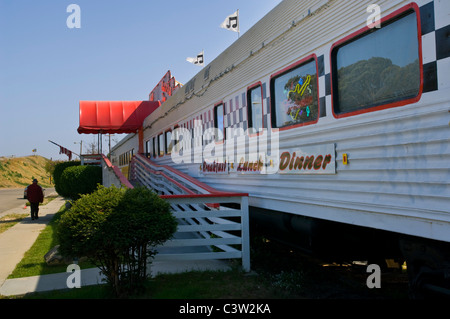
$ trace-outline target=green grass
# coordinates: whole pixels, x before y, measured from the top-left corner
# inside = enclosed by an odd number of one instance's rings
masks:
[[[58,244],[56,234],[57,226],[61,216],[66,210],[65,205],[63,205],[50,222],[42,231],[33,245],[25,254],[24,257],[8,278],[17,278],[48,274],[66,272],[67,265],[50,266],[46,264],[44,257],[49,250]],[[80,263],[80,267],[84,268],[93,267],[90,263]]]
[[[267,283],[261,280],[260,276],[252,275],[248,275],[237,270],[225,271],[199,271],[177,274],[168,274],[160,275],[149,282],[149,287],[146,296],[157,299],[205,299],[209,298],[216,299],[228,298],[235,299],[262,298],[273,298],[282,296],[281,292],[274,289]]]
[[[239,272],[239,267],[233,267],[232,271],[206,271],[202,272],[196,271],[177,274],[163,274],[147,280],[145,292],[137,296],[130,296],[130,298],[174,299],[235,298],[276,298],[284,296],[282,289],[274,288],[260,277]],[[45,263],[44,256],[51,248],[58,244],[56,234],[58,222],[66,210],[64,204],[43,231],[42,231],[33,245],[13,272],[8,278],[15,278],[56,273],[66,272],[67,265],[55,266],[49,266]],[[98,299],[115,298],[106,285],[96,285],[83,287],[79,289],[70,289],[41,293],[34,293],[13,298],[65,299]],[[94,267],[94,265],[87,263],[79,263],[82,269]]]
[[[288,297],[293,298],[284,291],[273,287],[259,276],[245,274],[238,270],[232,270],[228,271],[194,271],[176,274],[165,274],[159,275],[147,281],[145,291],[138,295],[128,297],[131,299],[278,299]],[[19,297],[27,299],[103,299],[114,298],[110,291],[106,285],[97,285],[93,286],[87,286],[77,289],[70,289],[41,293],[34,293]]]
[[[288,248],[255,236],[252,241],[252,268],[257,272],[248,274],[240,271],[239,260],[230,261],[231,271],[197,271],[175,274],[163,274],[147,280],[145,286],[145,291],[138,295],[128,297],[134,299],[266,299],[309,298],[316,299],[342,297],[340,298],[369,297],[375,296],[385,291],[388,287],[379,292],[367,289],[365,282],[367,276],[365,272],[361,274],[361,280],[350,279],[346,269],[342,269],[337,272],[332,269],[324,268],[300,254],[296,254]],[[64,205],[53,219],[41,233],[35,243],[10,277],[13,278],[61,272],[66,272],[66,266],[47,266],[44,260],[44,254],[57,243],[56,234],[56,227],[61,216],[65,211]],[[75,289],[68,289],[50,292],[29,294],[11,298],[62,299],[105,299],[114,298],[108,285],[94,285]],[[394,290],[404,292],[403,285],[399,287],[393,285]],[[82,269],[94,267],[88,264],[79,264]],[[404,295],[399,295],[394,299],[402,299]]]
[[[2,233],[24,219],[27,215],[28,217],[28,213],[24,214],[9,214],[4,216],[0,218],[0,234]]]

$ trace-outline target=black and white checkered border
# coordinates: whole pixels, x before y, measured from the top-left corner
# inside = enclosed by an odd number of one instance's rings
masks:
[[[423,93],[434,91],[441,87],[450,87],[450,43],[448,36],[450,32],[450,26],[448,16],[450,12],[450,1],[442,1],[430,1],[420,6],[420,12],[422,36],[422,49],[424,78]],[[225,111],[224,120],[224,128],[240,128],[244,131],[248,129],[247,97],[246,96],[247,92],[243,92],[223,102]],[[331,83],[329,59],[327,58],[329,53],[317,56],[318,68],[319,94],[320,117],[326,116],[327,112],[327,105],[331,105]],[[202,120],[202,127],[203,131],[214,127],[214,107],[211,107],[200,115],[187,121],[183,126],[189,129],[193,128],[193,122],[195,119]],[[263,105],[264,109],[263,116],[263,124],[265,128],[271,128],[271,112],[270,97],[268,97],[268,83],[262,83],[263,91]]]
[[[428,92],[440,89],[446,87],[450,87],[450,39],[448,35],[450,31],[449,17],[450,13],[450,1],[439,0],[441,1],[431,1],[421,6],[420,9],[422,37],[423,75],[424,79],[423,92]]]
[[[419,7],[420,11],[420,15],[422,38],[423,83],[423,93],[431,92],[446,87],[450,87],[450,47],[450,42],[448,35],[450,32],[449,16],[450,12],[450,1],[442,1],[430,1]],[[320,117],[326,116],[326,105],[331,105],[331,88],[330,65],[325,63],[324,55],[318,56],[319,82]],[[327,58],[326,62],[329,62]]]

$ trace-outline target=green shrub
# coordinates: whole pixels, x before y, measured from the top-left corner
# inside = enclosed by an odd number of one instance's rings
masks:
[[[102,168],[99,166],[72,166],[66,168],[61,175],[59,183],[60,183],[60,195],[74,199],[78,199],[82,194],[87,194],[91,193],[96,190],[98,184],[102,184]]]
[[[65,162],[60,162],[55,165],[53,172],[53,181],[55,185],[55,188],[56,192],[62,196],[64,196],[62,193],[61,187],[60,178],[66,168],[73,166],[77,166],[81,165],[81,161],[69,161]]]
[[[143,187],[131,189],[119,189],[114,186],[108,187],[100,186],[95,192],[83,196],[75,202],[71,209],[62,216],[58,229],[58,234],[61,254],[68,256],[86,256],[100,268],[116,295],[121,297],[131,293],[139,292],[147,277],[147,265],[157,252],[153,248],[171,238],[177,227],[177,222],[171,213],[170,205],[153,192]]]

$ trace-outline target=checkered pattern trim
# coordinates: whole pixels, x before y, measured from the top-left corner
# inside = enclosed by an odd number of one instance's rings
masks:
[[[226,128],[241,129],[245,132],[248,128],[248,115],[247,96],[247,92],[240,95],[236,96],[228,101],[225,106],[225,117],[224,124]],[[262,83],[263,99],[263,125],[266,129],[271,127],[270,118],[270,97],[267,96],[267,87],[266,83]]]
[[[228,101],[225,105],[224,127],[228,128],[232,128],[236,129],[241,128],[245,131],[247,128],[247,116],[246,97],[246,93],[242,93],[241,95],[236,96]]]
[[[447,71],[450,69],[450,42],[448,36],[450,32],[450,26],[448,17],[450,13],[450,1],[441,0],[437,1],[432,1],[420,6],[420,13],[422,37],[423,79],[423,93],[434,91],[446,87],[450,87],[450,72]],[[318,57],[319,77],[320,117],[326,116],[326,105],[331,105],[331,80],[329,66],[324,64],[324,55]]]
[[[423,70],[424,76],[424,81],[423,92],[429,92],[441,88],[450,86],[450,78],[448,70],[450,69],[450,41],[448,37],[450,30],[449,18],[450,12],[450,1],[439,0],[441,1],[432,1],[420,7],[422,38]]]
[[[216,127],[214,125],[214,110],[215,109],[211,108],[209,109],[203,113],[203,121],[202,126],[204,137],[203,135],[205,141],[210,141],[214,138],[214,134],[210,131],[208,131],[208,129]]]
[[[448,36],[450,32],[450,26],[448,17],[450,13],[450,1],[444,0],[430,1],[420,6],[420,13],[422,36],[422,45],[424,80],[423,92],[430,92],[445,87],[450,87],[450,46],[450,42]],[[225,115],[224,116],[224,128],[242,128],[244,131],[248,129],[247,92],[244,92],[224,102]],[[320,118],[327,115],[327,105],[331,106],[331,86],[330,67],[326,56],[330,53],[328,52],[317,57],[318,68],[319,96]],[[189,129],[193,128],[193,122],[195,119],[202,120],[202,124],[203,133],[206,129],[214,127],[214,107],[211,107],[195,118],[188,120],[183,126]],[[271,128],[271,111],[270,98],[268,94],[269,83],[262,83],[263,93],[263,105],[264,109],[263,124],[265,128]]]

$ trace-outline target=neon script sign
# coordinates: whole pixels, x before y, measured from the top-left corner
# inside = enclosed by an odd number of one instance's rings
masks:
[[[296,93],[301,95],[302,96],[306,88],[310,83],[311,79],[311,77],[312,76],[308,75],[305,82],[302,77],[300,79],[294,90],[290,90],[287,95],[288,100],[289,99],[291,93]]]
[[[295,83],[291,83],[291,89],[287,93],[287,101],[291,101],[291,106],[288,107],[287,113],[293,121],[301,120],[299,119],[304,113],[306,116],[306,118],[309,118],[311,114],[310,106],[313,102],[312,92],[311,85],[311,75],[307,75],[305,79],[301,77],[299,78],[298,83],[295,84],[295,88],[293,90],[292,88]],[[304,94],[307,89],[308,94],[304,95]]]

